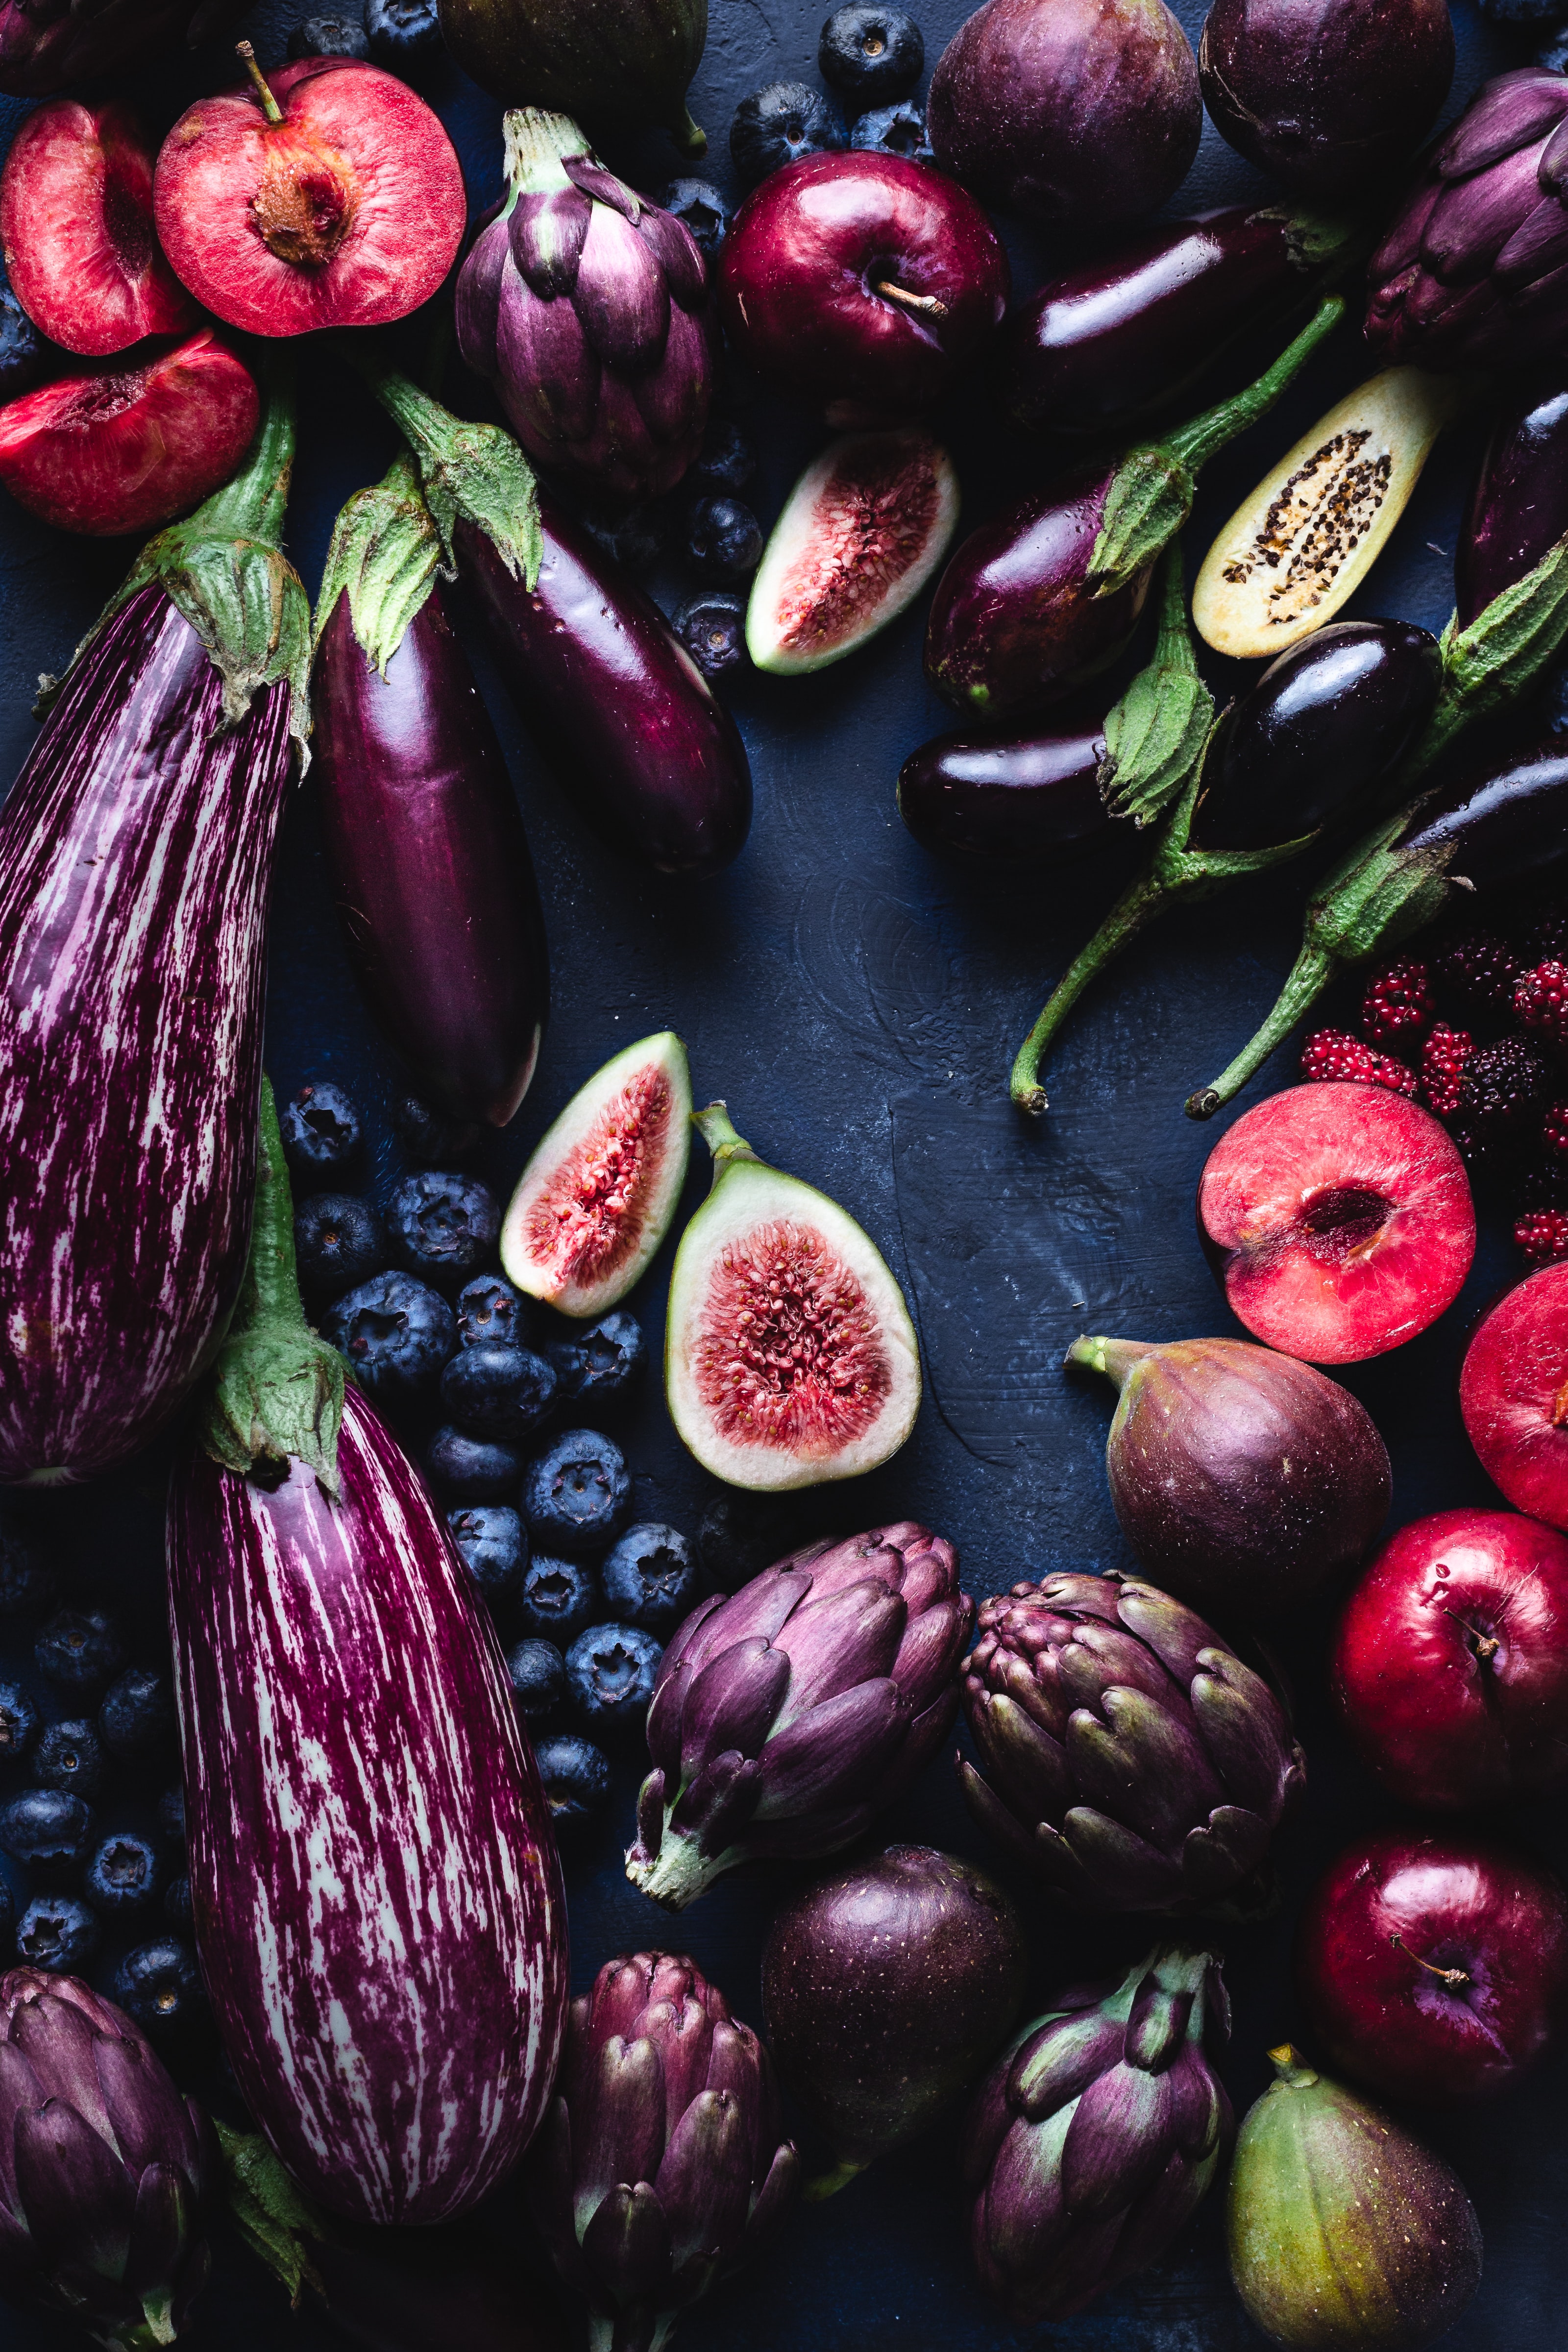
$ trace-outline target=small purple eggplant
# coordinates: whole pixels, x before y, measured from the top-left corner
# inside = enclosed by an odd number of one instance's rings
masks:
[[[913,836],[932,854],[1024,864],[1070,864],[1104,845],[1115,829],[1097,782],[1106,749],[1103,727],[1071,733],[1001,738],[952,734],[935,738],[910,755],[900,772],[897,795],[900,813]]]
[[[1478,477],[1456,556],[1457,622],[1461,630],[1469,626],[1490,602],[1531,572],[1568,531],[1568,391],[1560,367],[1545,384],[1538,378],[1505,405],[1496,421]]]
[[[897,1844],[868,1864],[854,1864],[807,1890],[775,1916],[763,1957],[763,2000],[769,2045],[781,2079],[826,2137],[837,2162],[832,2170],[805,2186],[808,2200],[830,2196],[881,2155],[918,2135],[969,2084],[1011,2028],[1022,2001],[1026,1969],[1025,1943],[1014,1906],[977,1866],[922,1845]]]
[[[1452,81],[1456,46],[1447,0],[1215,0],[1202,32],[1198,62],[1205,105],[1219,133],[1237,152],[1297,194],[1329,199],[1357,194],[1407,161],[1436,118]]]

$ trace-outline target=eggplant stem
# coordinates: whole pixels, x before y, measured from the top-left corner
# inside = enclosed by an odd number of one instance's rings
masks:
[[[268,122],[273,125],[282,124],[284,118],[283,111],[257,62],[252,44],[247,40],[241,40],[237,46],[237,54],[244,65],[255,89]]]
[[[1037,1118],[1048,1108],[1048,1099],[1039,1076],[1044,1055],[1083,993],[1106,967],[1138,936],[1175,892],[1155,875],[1151,864],[1134,879],[1058,982],[1015,1058],[1010,1079],[1011,1099],[1020,1110]]]
[[[1270,1013],[1242,1051],[1210,1086],[1189,1096],[1184,1108],[1189,1118],[1206,1119],[1233,1097],[1303,1017],[1331,982],[1340,967],[1338,959],[1318,946],[1304,944]]]
[[[1194,473],[1217,450],[1259,419],[1278,401],[1324,340],[1341,323],[1347,307],[1343,297],[1335,293],[1324,299],[1312,317],[1274,363],[1248,386],[1163,437],[1164,448]]]
[[[945,319],[948,314],[948,306],[937,297],[914,293],[891,280],[873,281],[875,292],[916,312],[937,319]]]
[[[1400,1933],[1396,1931],[1390,1936],[1390,1944],[1403,1950],[1418,1967],[1438,1978],[1449,1990],[1457,1990],[1471,1984],[1472,1979],[1467,1971],[1458,1968],[1444,1969],[1426,1961],[1410,1950]]]

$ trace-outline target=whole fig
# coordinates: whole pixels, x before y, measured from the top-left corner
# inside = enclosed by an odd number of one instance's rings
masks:
[[[1462,2182],[1444,2161],[1376,2107],[1307,2066],[1291,2046],[1269,2052],[1279,2077],[1250,2109],[1237,2137],[1228,2189],[1227,2231],[1232,2280],[1250,2317],[1275,2343],[1336,2352],[1419,2352],[1457,2321],[1479,2284],[1482,2247],[1479,2224]]]
[[[979,1867],[926,1846],[897,1843],[869,1864],[853,1864],[819,1883],[779,1912],[763,1954],[763,1998],[768,2042],[780,2078],[825,2134],[837,2160],[836,2168],[806,2186],[808,2199],[832,2194],[880,2155],[917,2135],[968,2084],[1012,2026],[1023,1997],[1026,1958],[1019,1923],[1010,1901]]]
[[[1392,1495],[1389,1456],[1372,1418],[1357,1398],[1315,1368],[1257,1344],[1217,1339],[1159,1344],[1085,1336],[1068,1350],[1068,1363],[1107,1374],[1121,1392],[1106,1450],[1112,1505],[1129,1543],[1150,1579],[1194,1606],[1247,1620],[1268,1617],[1304,1600],[1359,1567],[1382,1526]]]

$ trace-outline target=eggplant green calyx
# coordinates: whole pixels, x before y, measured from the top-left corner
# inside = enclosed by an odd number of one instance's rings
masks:
[[[1461,631],[1455,614],[1442,637],[1443,682],[1430,718],[1401,768],[1400,787],[1407,793],[1463,731],[1522,694],[1552,662],[1568,636],[1568,537],[1565,533],[1527,574],[1502,591]]]
[[[218,1464],[270,1489],[282,1482],[293,1459],[307,1464],[329,1496],[338,1494],[337,1453],[347,1370],[343,1358],[310,1329],[304,1314],[297,1280],[292,1205],[272,1089],[264,1077],[261,1089],[258,1190],[246,1279],[233,1322],[218,1356],[213,1386],[203,1411],[199,1433],[205,1448]]]
[[[343,594],[347,593],[354,637],[383,677],[408,627],[428,599],[443,558],[440,537],[420,488],[417,466],[411,453],[401,454],[382,481],[357,491],[340,512],[332,535],[317,605],[315,630],[317,643]]]
[[[134,595],[151,583],[161,587],[197,635],[223,682],[223,721],[227,729],[243,722],[258,693],[279,679],[289,687],[290,733],[303,771],[309,726],[310,604],[303,584],[280,550],[295,445],[293,359],[284,352],[267,355],[262,417],[243,468],[191,516],[153,537],[72,657],[73,669],[110,620]],[[64,680],[41,680],[38,716],[50,708]]]
[[[325,2288],[310,2251],[310,2242],[327,2243],[329,2231],[269,2146],[258,2134],[242,2134],[217,2119],[214,2126],[218,2143],[225,2196],[231,2218],[247,2247],[280,2280],[297,2308],[307,2286],[325,2299]]]
[[[1113,471],[1085,580],[1092,597],[1114,594],[1153,563],[1190,515],[1198,471],[1212,455],[1263,416],[1286,390],[1345,313],[1344,298],[1331,294],[1276,362],[1249,386],[1155,442],[1138,446],[1122,457]]]
[[[1188,619],[1180,539],[1173,541],[1161,561],[1159,633],[1153,660],[1139,672],[1105,721],[1105,748],[1096,782],[1109,814],[1145,827],[1181,794],[1201,765],[1215,722],[1214,698],[1198,672]]]
[[[410,444],[417,464],[425,497],[448,563],[456,563],[453,537],[458,522],[466,522],[490,538],[513,577],[521,574],[530,591],[536,583],[543,551],[537,486],[533,472],[515,441],[500,427],[459,420],[355,336],[333,339],[340,354],[354,368]]]
[[[1367,220],[1356,215],[1320,212],[1309,206],[1263,206],[1255,217],[1281,223],[1292,263],[1304,273],[1316,274],[1329,269],[1336,275],[1372,250],[1375,233]]]

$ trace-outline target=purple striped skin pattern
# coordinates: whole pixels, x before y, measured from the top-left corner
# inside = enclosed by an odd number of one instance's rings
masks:
[[[237,729],[217,733],[223,681],[163,586],[147,584],[121,607],[72,671],[0,816],[0,1162],[11,1174],[0,1208],[0,1483],[81,1480],[122,1459],[155,1434],[213,1356],[240,1286],[251,1212],[265,981],[264,931],[275,845],[290,766],[288,683],[265,686]]]
[[[547,1014],[549,978],[542,916],[523,825],[499,740],[435,585],[382,673],[356,637],[346,589],[321,629],[313,672],[314,760],[338,906],[359,978],[380,1024],[413,1066],[422,1090],[455,1117],[504,1126],[517,1111],[533,1075]]]
[[[184,1759],[190,1869],[199,1955],[220,2030],[247,2105],[285,2165],[329,2213],[376,2223],[435,2223],[467,2210],[511,2168],[546,2110],[560,2055],[567,2000],[566,1916],[547,1802],[514,1713],[499,1647],[425,1484],[369,1404],[351,1385],[337,1447],[338,1504],[297,1458],[274,1493],[191,1448],[174,1475],[169,1518],[170,1611]]]

